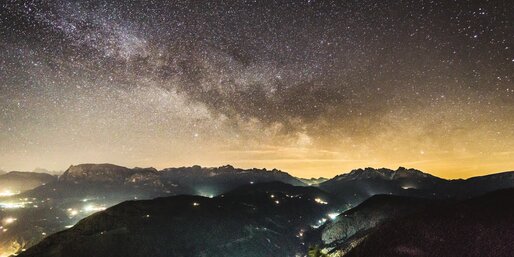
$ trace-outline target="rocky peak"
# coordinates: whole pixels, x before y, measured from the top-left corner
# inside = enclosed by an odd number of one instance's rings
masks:
[[[381,168],[377,169],[369,167],[362,169],[357,169],[353,170],[349,173],[340,175],[336,178],[339,180],[349,180],[372,179],[378,179],[393,180],[403,178],[426,178],[432,175],[427,174],[415,169],[408,169],[400,166],[397,170],[393,170],[385,168]]]
[[[64,181],[77,181],[100,182],[125,182],[129,178],[137,174],[147,175],[153,174],[157,172],[154,168],[137,168],[131,169],[124,167],[111,164],[81,164],[75,166],[73,165],[69,167],[59,179],[59,180]]]
[[[432,177],[432,176],[428,174],[418,170],[414,169],[408,169],[404,167],[400,167],[395,171],[393,172],[392,179],[403,178],[407,178],[407,177],[411,178],[414,177],[423,178]]]
[[[2,174],[2,177],[6,179],[18,178],[23,179],[28,179],[32,178],[37,179],[47,179],[51,180],[55,178],[55,177],[49,174],[45,173],[30,172],[18,171],[11,171],[4,174]]]

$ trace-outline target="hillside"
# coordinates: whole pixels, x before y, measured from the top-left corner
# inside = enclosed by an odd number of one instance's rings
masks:
[[[125,202],[86,218],[72,228],[51,236],[19,255],[23,257],[86,256],[155,256],[253,256],[257,257],[280,256],[295,256],[304,250],[301,234],[303,230],[314,224],[328,213],[337,209],[338,205],[329,196],[315,188],[293,186],[281,183],[248,185],[214,198],[207,198],[196,196],[179,196],[140,201]],[[328,204],[320,204],[316,198],[323,198]]]
[[[12,171],[0,175],[0,193],[3,192],[20,193],[37,187],[56,180],[57,177],[46,173],[28,172]]]
[[[511,256],[514,251],[514,200],[514,189],[506,189],[475,198],[461,201],[457,203],[436,205],[419,212],[392,221],[380,226],[349,253],[344,257],[365,256],[370,257],[379,256],[383,257],[422,256],[430,257],[443,256],[496,257]]]
[[[411,213],[430,207],[435,201],[421,198],[413,198],[400,196],[382,195],[375,195],[370,198],[359,205],[337,216],[335,219],[328,222],[319,228],[309,233],[309,245],[318,245],[325,251],[329,253],[344,253],[356,245],[371,232],[377,226],[389,220],[405,216]]]

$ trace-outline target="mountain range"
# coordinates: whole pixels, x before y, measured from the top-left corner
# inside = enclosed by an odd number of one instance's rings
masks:
[[[159,171],[153,168],[128,168],[111,164],[82,164],[71,166],[54,182],[23,193],[24,196],[31,197],[68,198],[95,198],[107,196],[120,200],[152,198],[160,196],[184,194],[197,195],[212,197],[245,184],[279,181],[293,185],[304,186],[305,184],[298,179],[284,172],[275,169],[271,170],[261,169],[238,169],[229,165],[212,168],[198,166],[164,169]]]
[[[383,194],[441,199],[457,198],[462,199],[500,189],[514,187],[514,172],[506,172],[465,179],[451,180],[443,179],[415,169],[409,169],[401,167],[396,170],[383,168],[379,169],[369,168],[352,170],[351,172],[339,175],[331,179],[304,179],[294,177],[285,172],[277,170],[255,169],[241,169],[228,165],[219,167],[209,168],[198,166],[174,168],[159,170],[152,168],[130,168],[109,164],[82,164],[69,167],[57,180],[50,180],[50,183],[22,194],[31,197],[71,197],[75,195],[79,197],[88,197],[101,194],[113,196],[118,195],[122,198],[130,199],[135,198],[150,198],[167,195],[188,194],[212,197],[245,184],[278,181],[297,186],[315,186],[338,197],[351,205],[355,206],[374,195]]]
[[[400,166],[397,170],[393,170],[384,168],[378,169],[369,168],[361,169],[357,169],[345,174],[339,175],[318,185],[322,189],[336,195],[344,199],[353,206],[357,205],[372,196],[382,194],[419,197],[437,199],[449,199],[453,198],[462,199],[480,195],[495,190],[514,187],[514,172],[505,172],[465,179],[451,180],[443,179],[415,169],[408,169]]]
[[[304,186],[302,182],[288,174],[277,170],[253,169],[239,169],[228,165],[214,168],[206,168],[198,166],[157,170],[153,168],[128,168],[111,164],[81,164],[71,166],[59,177],[53,177],[52,181],[16,195],[0,199],[0,209],[4,208],[6,212],[0,219],[4,217],[14,216],[23,221],[10,224],[8,230],[0,234],[0,247],[14,240],[22,240],[26,246],[30,246],[38,242],[47,235],[64,229],[76,223],[81,219],[95,212],[124,201],[138,199],[151,199],[157,197],[179,195],[199,195],[207,197],[213,197],[241,186],[275,181],[279,181],[293,185]]]
[[[400,167],[396,170],[367,168],[354,170],[330,179],[301,179],[275,169],[238,169],[229,165],[211,168],[196,166],[158,170],[153,168],[130,168],[109,164],[82,164],[69,167],[61,176],[40,175],[52,179],[20,194],[6,199],[30,199],[36,208],[25,207],[18,210],[0,209],[1,216],[16,214],[21,221],[11,224],[8,231],[0,234],[0,244],[21,238],[27,248],[39,242],[20,256],[115,256],[113,250],[133,256],[216,256],[304,256],[310,246],[318,246],[319,254],[362,256],[358,247],[364,243],[377,244],[373,236],[392,222],[409,218],[431,208],[450,212],[451,206],[474,201],[483,195],[495,191],[514,187],[514,172],[505,172],[467,179],[447,180],[417,170]],[[390,256],[403,253],[393,249]]]

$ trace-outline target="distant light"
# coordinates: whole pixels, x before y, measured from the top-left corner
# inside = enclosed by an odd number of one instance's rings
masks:
[[[24,247],[25,243],[21,243],[16,240],[9,242],[2,242],[5,244],[0,245],[0,257],[9,257],[16,256],[21,252],[25,251]]]
[[[68,229],[69,228],[71,228],[75,225],[68,225],[64,227]]]
[[[254,181],[250,181],[250,184],[254,184]]]
[[[272,195],[269,196],[272,198],[274,198],[276,196],[272,194]]]
[[[12,196],[20,193],[18,192],[14,192],[10,190],[5,190],[0,192],[0,197],[5,197]]]
[[[106,207],[104,206],[98,206],[93,204],[89,204],[83,207],[83,209],[84,212],[93,212],[102,211],[106,209]]]
[[[73,216],[71,217],[78,215],[79,211],[78,213],[78,210],[70,208],[68,209],[67,210],[70,216]]]
[[[193,202],[193,206],[198,206],[201,205],[197,202]]]
[[[25,208],[26,205],[29,204],[33,204],[33,202],[27,200],[30,200],[27,198],[23,198],[25,199],[20,199],[19,198],[20,202],[15,202],[11,201],[7,202],[0,202],[0,208],[8,209],[12,209]]]
[[[14,223],[16,220],[17,222],[17,219],[13,217],[8,217],[4,219],[3,218],[2,222],[4,225],[8,225]]]
[[[331,220],[335,220],[339,214],[340,213],[330,213],[327,215]]]
[[[279,204],[281,203],[277,200],[276,199],[275,204]]]
[[[318,222],[320,225],[325,223],[327,220],[326,218],[321,218],[323,219],[318,220]]]
[[[325,205],[329,203],[325,201],[320,198],[316,198],[314,199],[316,203]]]
[[[10,209],[14,209],[23,208],[25,207],[25,203],[23,202],[18,202],[14,203],[10,202],[0,202],[0,208]]]

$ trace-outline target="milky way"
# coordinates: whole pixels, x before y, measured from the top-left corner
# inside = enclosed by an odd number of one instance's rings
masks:
[[[162,167],[199,164],[208,166],[227,164],[244,167],[280,168],[300,176],[330,176],[353,168],[366,166],[383,167],[409,166],[422,169],[444,177],[464,177],[514,168],[514,3],[510,1],[239,1],[22,1],[6,0],[0,9],[0,169],[30,169],[37,167],[62,170],[71,164],[90,162],[108,162],[131,166],[151,166]]]

